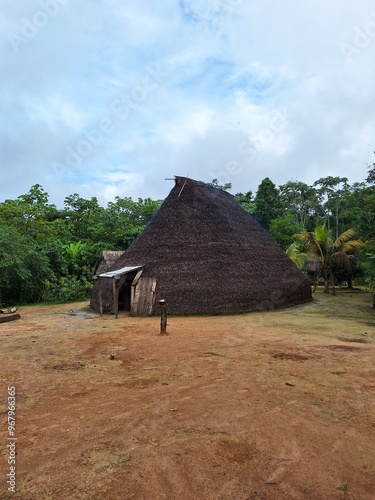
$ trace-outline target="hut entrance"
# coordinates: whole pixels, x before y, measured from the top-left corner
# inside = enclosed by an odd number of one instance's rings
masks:
[[[156,284],[152,278],[142,278],[141,276],[143,269],[137,272],[137,271],[123,275],[121,280],[118,295],[118,309],[124,311],[130,311],[139,317],[139,312],[142,312],[141,316],[148,316],[151,307],[151,312],[154,304],[154,296],[156,288]]]
[[[130,311],[131,307],[131,282],[127,279],[123,285],[121,287],[119,291],[119,310]]]
[[[102,281],[112,280],[112,300],[113,310],[117,318],[119,309],[131,311],[134,298],[134,290],[143,270],[143,266],[133,266],[131,267],[124,267],[114,271],[109,271],[105,273],[102,273],[96,276],[99,283],[99,304],[100,314],[103,315]]]
[[[142,270],[135,274],[127,274],[124,282],[119,289],[119,298],[118,300],[119,310],[130,311],[132,316],[143,316],[152,315],[154,307],[156,294],[156,280],[153,278],[141,278]]]

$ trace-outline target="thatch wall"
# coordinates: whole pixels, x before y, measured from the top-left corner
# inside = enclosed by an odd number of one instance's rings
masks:
[[[125,252],[123,251],[103,251],[100,257],[96,263],[94,269],[94,275],[103,273],[107,271],[112,267],[113,267],[116,262],[120,256]]]
[[[155,278],[157,282],[156,301],[165,298],[169,314],[218,314],[247,312],[289,306],[311,300],[311,289],[308,281],[265,230],[238,204],[232,195],[209,185],[177,176],[175,186],[145,230],[130,246],[111,269],[141,264],[145,266],[142,276]],[[103,302],[108,311],[113,301],[110,282],[103,291]],[[98,286],[92,292],[91,307],[98,311]]]

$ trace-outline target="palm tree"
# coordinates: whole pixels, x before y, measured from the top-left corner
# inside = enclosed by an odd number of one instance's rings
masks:
[[[324,292],[329,294],[329,282],[331,279],[332,287],[332,293],[335,294],[334,284],[334,280],[331,268],[331,264],[335,262],[340,265],[349,266],[350,261],[354,256],[355,251],[363,247],[364,243],[361,241],[352,239],[356,233],[355,229],[350,229],[344,232],[335,239],[332,236],[331,231],[327,229],[325,225],[317,226],[313,232],[303,232],[293,235],[294,238],[304,244],[307,251],[314,257],[318,259],[322,266],[324,279]]]
[[[286,250],[286,254],[299,269],[302,270],[305,263],[308,258],[308,254],[301,252],[301,250],[297,242],[293,242]]]

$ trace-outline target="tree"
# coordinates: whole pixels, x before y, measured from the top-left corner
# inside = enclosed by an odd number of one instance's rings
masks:
[[[373,165],[368,166],[368,175],[366,179],[366,182],[369,184],[375,184],[375,163],[371,164]],[[375,151],[374,152],[375,154]]]
[[[18,232],[13,228],[8,228],[0,227],[0,301],[7,305],[19,303],[36,302],[44,299],[44,283],[51,273],[48,259],[39,249],[31,239],[24,236]]]
[[[335,237],[338,238],[339,232],[339,222],[344,212],[348,209],[350,192],[350,188],[346,177],[338,177],[327,176],[329,177],[321,178],[314,182],[314,186],[320,186],[318,192],[322,198],[323,204],[322,206],[324,210],[328,229],[330,229],[333,225]]]
[[[294,217],[289,211],[283,215],[276,218],[271,221],[269,227],[269,231],[270,235],[274,238],[281,248],[286,249],[293,243],[293,235],[304,230],[304,228],[301,223],[296,222]]]
[[[302,243],[310,254],[318,259],[323,269],[324,283],[324,292],[329,294],[329,283],[331,280],[332,288],[332,293],[335,294],[334,283],[334,279],[332,271],[332,263],[334,262],[339,265],[348,267],[351,259],[356,251],[365,245],[362,241],[352,239],[356,233],[355,229],[350,229],[344,232],[335,239],[332,236],[332,232],[324,225],[317,226],[313,232],[302,232],[294,235],[294,238]]]
[[[148,198],[144,199],[140,198],[136,201],[129,197],[122,198],[116,195],[115,202],[109,202],[105,212],[107,221],[106,226],[105,233],[113,245],[122,248],[128,247],[135,238],[142,232],[161,205],[161,201],[155,201]]]
[[[226,183],[222,185],[220,185],[218,179],[214,178],[210,184],[210,185],[216,188],[221,189],[225,191],[229,191],[232,187],[232,183]]]
[[[245,193],[238,193],[234,196],[236,200],[241,206],[244,210],[251,214],[255,212],[256,206],[255,208],[255,203],[252,196],[252,191],[249,191]]]
[[[104,209],[100,206],[96,197],[93,197],[89,200],[82,198],[76,193],[65,198],[64,203],[65,207],[63,211],[63,214],[68,225],[70,225],[75,240],[91,239],[98,231],[98,226],[102,219],[101,217],[103,213]]]
[[[366,281],[370,288],[370,289],[375,290],[375,242],[373,241],[371,242],[367,242],[363,251],[363,258],[362,265],[366,277]],[[375,299],[374,301],[374,308],[375,306]]]
[[[305,230],[307,229],[310,219],[317,213],[319,205],[319,195],[315,187],[306,184],[302,182],[289,181],[283,185],[279,186],[281,202],[285,209],[292,214],[296,222],[301,224]]]
[[[366,240],[373,238],[375,234],[375,185],[371,186],[368,186],[364,183],[354,183],[351,187],[350,195],[347,199],[347,209],[343,217],[347,225],[358,228],[358,231],[362,238]]]
[[[258,187],[255,199],[256,211],[256,217],[263,226],[268,230],[271,220],[276,218],[282,214],[282,212],[279,192],[274,183],[266,176]]]
[[[49,196],[39,184],[36,184],[30,188],[28,193],[21,195],[15,200],[6,200],[0,204],[0,223],[15,228],[20,234],[34,238],[41,242],[47,240],[53,233],[53,227],[52,222],[58,215],[58,211],[54,205],[49,205],[48,200]]]

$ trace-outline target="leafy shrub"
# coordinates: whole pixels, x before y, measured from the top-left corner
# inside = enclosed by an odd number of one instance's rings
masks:
[[[3,304],[10,305],[18,303],[36,302],[43,300],[44,292],[44,282],[51,273],[48,259],[38,248],[32,240],[20,234],[16,230],[7,228],[0,227],[0,300]]]
[[[68,276],[56,277],[54,274],[50,279],[45,281],[45,287],[46,291],[45,298],[46,302],[60,303],[84,300],[88,298],[92,288],[93,284],[84,277],[80,279],[75,276]]]

